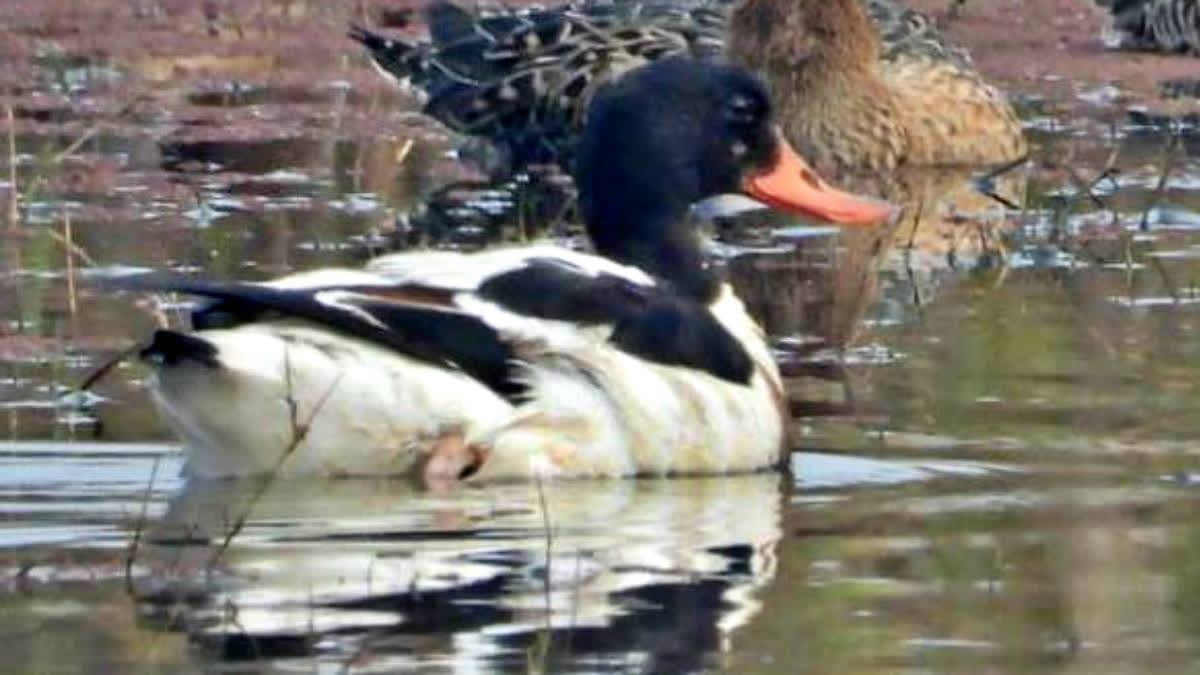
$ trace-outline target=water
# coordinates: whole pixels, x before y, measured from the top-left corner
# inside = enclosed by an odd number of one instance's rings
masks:
[[[795,479],[773,473],[721,478],[487,486],[439,496],[400,481],[278,482],[262,493],[258,483],[178,481],[179,458],[169,447],[13,444],[5,468],[25,467],[4,482],[7,589],[4,633],[28,635],[7,658],[16,671],[38,671],[102,664],[125,671],[261,670],[388,671],[689,672],[722,668],[735,672],[924,672],[979,667],[1001,672],[1079,668],[1086,672],[1141,672],[1155,665],[1183,669],[1194,665],[1196,492],[1189,475],[1043,457],[1031,463],[938,459],[884,459],[823,453],[794,454]],[[129,531],[140,531],[126,589]],[[224,540],[247,512],[232,545]]]
[[[858,338],[841,358],[795,330],[804,317],[770,317],[795,412],[787,470],[739,477],[486,486],[436,493],[406,481],[188,482],[182,456],[150,409],[138,365],[120,364],[86,397],[71,392],[88,373],[164,319],[176,321],[188,301],[115,296],[93,285],[106,277],[162,268],[220,278],[261,278],[322,265],[355,264],[397,242],[465,247],[532,234],[493,217],[505,198],[482,190],[455,231],[417,206],[441,185],[473,178],[452,153],[453,139],[400,107],[363,124],[380,99],[353,83],[207,84],[188,89],[164,112],[135,111],[84,139],[94,108],[35,98],[62,89],[99,96],[122,77],[107,67],[74,63],[17,106],[16,171],[23,198],[19,231],[0,237],[0,624],[13,672],[610,672],[861,673],[1192,672],[1200,667],[1200,526],[1196,525],[1200,296],[1200,144],[1194,124],[1128,114],[1096,87],[1080,102],[1029,99],[1022,111],[1041,157],[1008,247],[1008,266],[948,266],[936,256],[894,256],[859,312],[846,313]],[[762,291],[788,308],[825,306],[826,292],[798,285]],[[833,247],[827,233],[802,237],[778,227],[779,240],[817,259]],[[67,220],[71,242],[88,255],[66,264]],[[10,190],[7,160],[0,162],[0,198]]]

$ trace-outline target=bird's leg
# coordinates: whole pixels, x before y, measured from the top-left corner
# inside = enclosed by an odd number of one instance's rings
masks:
[[[427,451],[427,457],[421,474],[427,486],[433,489],[445,489],[477,472],[489,456],[487,451],[479,446],[466,443],[462,430],[454,430],[440,434],[430,445]]]

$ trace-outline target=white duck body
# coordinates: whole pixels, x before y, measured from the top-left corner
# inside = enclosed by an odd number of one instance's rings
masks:
[[[726,284],[708,309],[718,324],[735,337],[754,364],[748,382],[733,382],[693,367],[656,363],[623,350],[609,341],[614,326],[538,318],[513,311],[479,295],[481,285],[497,276],[551,261],[592,280],[604,274],[650,290],[657,284],[642,271],[596,256],[545,246],[467,254],[442,252],[396,254],[375,260],[365,271],[331,270],[299,274],[255,287],[303,292],[332,311],[372,321],[371,302],[357,300],[353,289],[420,289],[427,296],[443,290],[454,304],[429,310],[471,317],[494,329],[519,357],[512,377],[528,387],[519,397],[506,396],[456,367],[434,364],[306,319],[256,321],[229,328],[199,330],[189,336],[214,347],[216,367],[196,358],[165,358],[148,348],[155,370],[151,391],[163,417],[187,445],[192,473],[209,478],[276,472],[281,475],[396,475],[417,470],[447,442],[460,441],[487,454],[474,479],[721,473],[759,468],[776,463],[783,435],[779,405],[780,379],[763,335]]]
[[[149,390],[162,417],[185,444],[192,476],[229,477],[260,474],[340,476],[401,474],[411,469],[449,429],[461,428],[468,432],[500,424],[512,415],[512,405],[480,383],[453,370],[433,367],[354,338],[344,338],[299,322],[276,322],[197,332],[194,336],[216,346],[220,365],[216,369],[192,360],[156,366]],[[293,449],[299,425],[307,425],[307,432]],[[289,393],[296,406],[294,419],[288,402]]]

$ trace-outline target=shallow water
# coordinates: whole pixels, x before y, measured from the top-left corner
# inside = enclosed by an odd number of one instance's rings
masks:
[[[1069,170],[1043,165],[1035,171],[1005,267],[953,268],[911,255],[891,258],[852,348],[839,357],[800,334],[775,334],[796,412],[789,471],[725,478],[486,486],[435,494],[404,480],[255,483],[187,482],[182,457],[149,408],[137,365],[121,365],[86,397],[73,388],[104,359],[188,308],[184,299],[158,303],[103,293],[91,281],[161,267],[223,278],[257,278],[326,264],[355,264],[396,241],[464,246],[523,234],[490,218],[506,197],[480,193],[464,230],[413,229],[421,196],[464,174],[447,141],[413,121],[400,136],[350,140],[323,125],[243,138],[188,136],[164,122],[100,132],[76,147],[64,115],[28,112],[23,119],[46,124],[16,136],[18,184],[24,185],[21,232],[0,238],[0,499],[0,634],[9,636],[6,662],[14,672],[382,671],[691,672],[1180,672],[1200,669],[1200,532],[1195,525],[1200,352],[1200,139],[1194,127],[1107,110],[1100,95],[1092,115],[1057,101],[1029,100],[1022,107],[1033,141]],[[206,109],[249,107],[269,121],[274,103],[326,106],[362,104],[352,89],[215,87],[189,93],[189,104]],[[60,236],[88,253],[68,267]],[[1117,174],[1099,179],[1115,150]]]
[[[22,636],[7,660],[17,671],[40,672],[83,665],[135,671],[256,670],[635,672],[924,672],[984,667],[995,673],[1073,668],[1085,673],[1191,669],[1195,663],[1196,493],[1186,474],[1157,474],[1088,461],[999,462],[964,459],[885,459],[824,453],[796,453],[794,479],[774,473],[722,478],[488,486],[439,496],[400,481],[277,482],[260,495],[258,483],[178,481],[179,457],[168,447],[77,443],[11,445],[9,462],[26,470],[5,480],[6,634]],[[131,529],[140,533],[128,579],[125,566]],[[245,513],[250,513],[227,549],[223,542]]]

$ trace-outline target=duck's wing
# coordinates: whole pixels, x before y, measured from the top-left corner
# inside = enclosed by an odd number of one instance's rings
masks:
[[[403,285],[453,290],[457,305],[488,323],[522,359],[535,354],[564,353],[601,342],[653,363],[698,369],[725,380],[746,383],[752,375],[753,365],[744,347],[721,325],[705,305],[680,297],[639,269],[596,256],[552,246],[535,246],[464,254],[449,252],[400,253],[375,259],[366,269]]]
[[[227,329],[254,323],[296,319],[327,330],[331,335],[354,338],[386,348],[429,365],[460,370],[505,396],[518,394],[520,387],[510,379],[511,347],[487,323],[455,306],[453,294],[432,289],[393,283],[382,277],[343,270],[328,270],[317,273],[302,274],[267,283],[209,281],[182,277],[152,275],[122,279],[109,285],[125,290],[176,292],[207,299],[190,313],[194,330]]]
[[[929,16],[903,6],[892,0],[867,0],[866,7],[880,33],[882,46],[880,73],[891,89],[901,95],[900,105],[909,129],[920,131],[909,136],[907,155],[910,162],[924,166],[988,167],[1017,161],[1027,155],[1028,149],[1021,125],[1004,92],[988,82],[975,67],[968,52],[950,42]]]
[[[1168,51],[1189,51],[1200,55],[1200,0],[1097,0],[1097,4],[1108,9],[1112,15],[1112,22],[1106,33],[1106,42],[1115,47]]]
[[[720,326],[705,306],[681,300],[640,272],[597,257],[546,248],[476,254],[408,254],[386,258],[375,271],[327,270],[300,274],[265,283],[218,282],[176,277],[151,276],[122,279],[112,285],[129,290],[180,292],[209,299],[191,314],[194,329],[227,328],[285,318],[298,319],[339,335],[369,342],[431,365],[459,370],[505,396],[519,397],[524,389],[515,364],[609,345],[650,362],[696,368],[731,381],[748,382],[752,368],[744,349]]]
[[[430,42],[416,43],[391,39],[354,25],[349,36],[364,45],[378,68],[393,79],[413,86],[425,95],[425,112],[459,133],[487,138],[506,149],[514,170],[535,163],[569,163],[570,143],[579,130],[584,110],[599,85],[640,64],[667,55],[684,53],[709,58],[720,53],[724,16],[721,6],[704,4],[687,7],[665,2],[579,2],[548,9],[503,9],[474,13],[442,0],[429,6]]]

